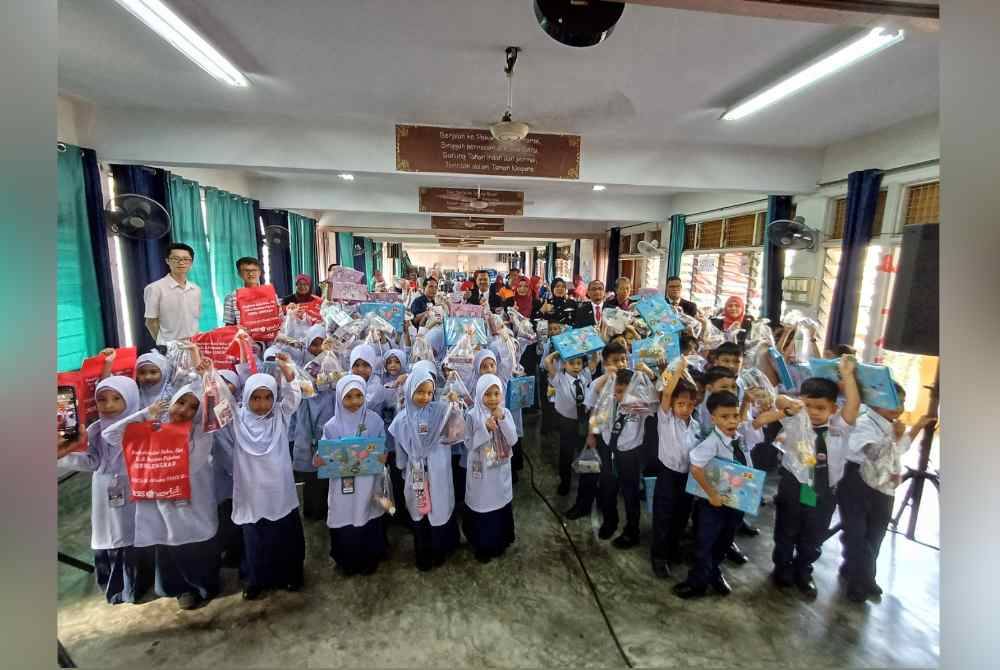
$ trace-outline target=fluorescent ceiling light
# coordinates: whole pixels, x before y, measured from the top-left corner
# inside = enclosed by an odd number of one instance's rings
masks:
[[[595,191],[602,191],[606,190],[606,186],[598,184],[594,184],[592,190]]]
[[[806,87],[904,39],[904,31],[900,30],[893,34],[887,34],[882,27],[876,27],[864,36],[840,48],[836,51],[807,66],[728,110],[721,118],[728,121],[739,120],[764,108]]]
[[[342,173],[337,175],[339,176],[338,177],[345,181],[353,181],[354,179],[354,175],[352,174],[346,173]]]
[[[217,79],[227,84],[238,87],[249,87],[249,81],[235,66],[160,0],[117,0],[117,2],[204,70]]]

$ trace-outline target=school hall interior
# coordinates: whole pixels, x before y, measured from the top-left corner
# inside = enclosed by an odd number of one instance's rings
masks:
[[[665,295],[668,276],[680,276],[683,297],[708,310],[721,310],[731,295],[744,300],[747,315],[776,323],[793,313],[816,320],[819,340],[852,346],[859,362],[887,366],[906,393],[902,421],[909,425],[936,408],[937,355],[886,347],[899,295],[909,295],[906,319],[918,319],[926,281],[899,286],[907,231],[940,225],[938,2],[856,2],[846,11],[821,2],[654,0],[597,3],[585,22],[568,3],[515,0],[437,0],[428,3],[229,0],[59,0],[58,60],[59,249],[58,371],[69,372],[105,347],[153,348],[144,317],[143,287],[168,273],[163,251],[172,240],[198,248],[190,276],[202,289],[201,331],[223,326],[226,297],[241,285],[235,259],[254,256],[279,298],[295,292],[295,276],[306,274],[318,285],[333,264],[363,271],[366,281],[435,276],[450,292],[480,269],[568,282],[629,278],[632,292]],[[417,572],[410,530],[396,523],[388,527],[389,556],[371,577],[336,574],[323,521],[305,521],[305,587],[250,601],[242,599],[237,570],[222,570],[223,592],[201,609],[180,612],[173,597],[110,606],[93,581],[90,473],[59,471],[58,639],[75,666],[369,667],[580,667],[773,666],[930,667],[939,663],[938,440],[913,446],[902,459],[907,472],[931,473],[916,504],[897,488],[892,523],[876,559],[882,597],[859,604],[843,597],[840,534],[832,532],[815,567],[816,599],[771,584],[776,478],[769,475],[760,512],[749,520],[761,533],[736,539],[748,562],[723,564],[733,593],[684,601],[670,592],[688,566],[663,581],[650,571],[651,514],[643,501],[639,546],[622,551],[598,536],[599,514],[569,522],[562,517],[574,496],[558,496],[558,447],[537,413],[524,413],[524,465],[512,494],[517,539],[502,558],[481,565],[465,545],[434,572]],[[103,211],[122,193],[143,194],[170,216],[167,234],[111,226]],[[775,220],[806,228],[808,243],[781,245],[767,232]],[[570,12],[581,24],[555,24],[546,13]],[[594,26],[612,14],[611,32]]]

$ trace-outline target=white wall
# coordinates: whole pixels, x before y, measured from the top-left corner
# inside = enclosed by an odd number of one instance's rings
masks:
[[[852,171],[871,168],[884,170],[940,158],[940,123],[937,114],[911,120],[872,134],[827,147],[825,151],[819,181],[823,183],[844,178]]]
[[[696,213],[725,208],[732,208],[742,203],[754,202],[768,199],[766,194],[751,192],[713,191],[705,192],[691,192],[675,194],[672,200],[672,209],[671,214],[684,214],[691,216]],[[717,218],[724,215],[714,211],[708,218]]]
[[[94,141],[93,136],[95,117],[95,110],[93,105],[77,98],[69,96],[59,95],[57,99],[57,140],[87,148],[94,148]]]

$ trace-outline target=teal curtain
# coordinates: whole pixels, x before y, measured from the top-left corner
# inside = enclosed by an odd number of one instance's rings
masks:
[[[681,264],[681,257],[683,253],[686,223],[686,216],[682,214],[674,214],[670,220],[670,234],[668,251],[667,272],[667,277],[672,276],[679,275]]]
[[[374,255],[373,259],[374,263],[374,270],[378,272],[383,272],[383,243],[376,243],[374,249]]]
[[[316,221],[312,219],[289,212],[287,216],[290,236],[291,269],[293,278],[299,274],[305,274],[312,277],[315,285],[318,277],[317,273],[316,244]]]
[[[364,238],[365,273],[366,281],[370,291],[372,287],[374,278],[374,244],[370,238]]]
[[[104,346],[101,307],[91,242],[81,147],[66,144],[66,150],[57,154],[58,200],[57,243],[57,372],[77,370],[84,358],[96,354]]]
[[[200,288],[202,297],[199,330],[207,331],[222,325],[217,313],[215,296],[213,289],[211,260],[208,249],[208,240],[205,230],[201,206],[201,194],[200,185],[196,182],[185,179],[178,175],[170,175],[168,179],[168,202],[171,219],[171,236],[173,241],[189,245],[194,249],[195,259],[187,278]]]
[[[235,262],[242,257],[250,257],[257,258],[258,252],[256,225],[253,204],[249,199],[228,192],[213,188],[206,188],[206,209],[209,231],[209,244],[211,248],[211,268],[213,281],[220,301],[236,289],[243,286],[236,271]]]
[[[354,255],[353,246],[353,233],[336,233],[337,239],[337,264],[349,268],[353,268],[353,259]]]

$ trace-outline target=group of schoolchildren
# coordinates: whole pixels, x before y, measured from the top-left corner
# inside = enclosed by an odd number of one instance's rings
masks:
[[[796,388],[772,396],[747,388],[739,374],[743,365],[744,347],[727,341],[699,356],[700,343],[687,332],[680,337],[683,360],[658,375],[641,363],[628,370],[631,339],[625,336],[612,337],[598,357],[561,361],[554,352],[544,358],[559,440],[559,495],[569,494],[573,463],[581,447],[598,451],[600,471],[580,473],[575,503],[563,514],[568,521],[589,516],[595,499],[602,515],[598,538],[611,539],[619,527],[618,494],[623,498],[626,524],[611,544],[620,550],[638,546],[642,495],[652,495],[651,570],[659,578],[671,578],[670,565],[682,562],[681,543],[690,521],[694,540],[694,559],[686,578],[673,586],[673,594],[685,599],[732,592],[720,565],[727,559],[743,564],[748,560],[734,542],[738,530],[760,533],[745,522],[743,512],[724,505],[719,492],[706,475],[706,467],[715,457],[754,468],[753,452],[764,461],[780,459],[771,579],[778,588],[796,587],[809,598],[818,595],[812,572],[827,536],[833,512],[839,506],[844,546],[840,577],[846,581],[846,596],[857,603],[882,594],[875,578],[876,559],[892,513],[894,487],[899,483],[900,457],[930,420],[922,417],[908,433],[900,420],[904,389],[896,384],[901,406],[893,409],[861,406],[853,355],[839,356],[840,383],[810,375],[808,364],[791,364]],[[642,373],[659,382],[660,396],[655,418],[630,414],[621,400],[633,376]],[[611,417],[601,423],[596,434],[588,430],[588,417],[604,384],[613,383],[615,401]],[[702,487],[704,498],[685,492],[689,475]],[[656,478],[652,492],[644,491],[644,475]],[[815,455],[803,463],[800,452]]]
[[[388,553],[387,517],[412,529],[417,569],[426,571],[443,564],[457,548],[463,532],[480,563],[502,556],[514,540],[512,455],[519,456],[520,416],[504,407],[506,385],[515,366],[508,351],[495,340],[476,353],[472,374],[464,380],[472,391],[470,406],[460,402],[455,392],[443,392],[449,370],[442,365],[443,343],[440,324],[424,334],[435,353],[435,360],[408,361],[409,346],[384,337],[381,356],[369,342],[351,348],[347,369],[332,388],[312,387],[306,398],[298,381],[302,366],[333,347],[325,324],[308,329],[300,353],[270,346],[256,360],[258,367],[273,360],[273,372],[251,374],[246,355],[235,371],[217,370],[188,344],[197,376],[218,372],[237,405],[232,421],[210,433],[203,432],[204,384],[197,380],[173,389],[174,371],[168,359],[156,350],[138,357],[132,378],[111,373],[115,350],[105,350],[105,370],[94,391],[99,419],[86,428],[86,444],[60,442],[57,451],[61,467],[92,472],[92,536],[97,582],[111,604],[138,602],[151,587],[160,597],[176,597],[182,610],[201,607],[219,593],[221,567],[238,567],[245,600],[257,599],[274,589],[300,590],[304,582],[305,541],[295,480],[303,483],[303,517],[327,522],[331,555],[343,575],[372,575]],[[190,423],[189,452],[190,500],[132,500],[123,446],[127,425],[141,422]],[[317,475],[324,463],[317,442],[345,437],[386,438],[387,451],[378,459],[388,466],[383,473],[326,479]],[[401,509],[393,516],[375,498],[388,487]],[[464,440],[444,445],[443,431],[459,420]],[[241,330],[238,335],[253,353],[261,349]],[[402,342],[411,342],[409,322]]]

